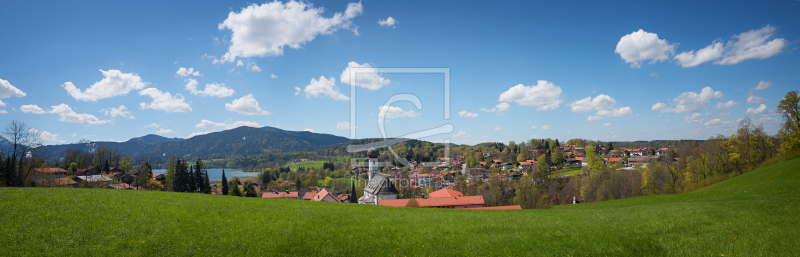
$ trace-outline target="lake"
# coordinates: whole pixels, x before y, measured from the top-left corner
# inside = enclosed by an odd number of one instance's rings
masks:
[[[253,172],[243,172],[242,169],[224,169],[226,177],[229,180],[235,176],[240,178],[245,177],[254,177],[259,173]],[[211,181],[220,181],[222,176],[223,169],[207,169],[210,182]],[[165,169],[154,169],[152,173],[155,174],[166,174],[167,170]]]

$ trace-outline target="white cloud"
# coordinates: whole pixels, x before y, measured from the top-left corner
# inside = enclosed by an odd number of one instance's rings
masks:
[[[732,100],[727,101],[729,102],[722,103],[724,102],[719,102],[716,107],[717,109],[722,110],[726,110],[728,109],[739,105],[739,102],[736,102]]]
[[[611,108],[616,104],[616,101],[608,95],[601,94],[593,99],[591,97],[587,97],[583,99],[575,101],[567,106],[571,106],[571,111],[580,113],[587,112],[593,110],[603,110]]]
[[[632,108],[628,107],[623,107],[621,108],[605,110],[601,110],[596,113],[596,115],[602,116],[621,117],[630,117],[633,115]]]
[[[461,117],[465,117],[474,118],[479,117],[479,114],[477,113],[472,113],[465,110],[458,112],[459,116]]]
[[[458,137],[469,137],[471,136],[467,133],[463,131],[459,131],[457,134],[452,136],[453,138]]]
[[[403,108],[392,106],[379,106],[379,118],[385,111],[385,115],[384,113],[386,119],[392,119],[400,117],[416,117],[420,115],[420,113],[418,113],[413,110],[405,111],[401,109]]]
[[[722,55],[724,47],[722,42],[717,41],[704,48],[699,50],[695,54],[694,50],[687,52],[683,52],[673,57],[677,62],[677,64],[685,68],[689,67],[693,67],[706,62],[715,60],[719,59]]]
[[[242,60],[238,60],[236,65],[237,67],[244,66],[244,62],[243,64]]]
[[[84,113],[83,114],[79,114],[75,112],[67,105],[62,103],[61,105],[56,106],[52,106],[48,113],[60,115],[59,121],[65,122],[76,123],[86,123],[94,125],[100,125],[110,123],[113,121],[105,120],[99,120],[96,116]]]
[[[664,39],[659,39],[657,34],[644,31],[641,29],[624,36],[621,38],[616,47],[615,53],[619,54],[626,63],[631,63],[631,68],[639,68],[642,62],[649,60],[651,64],[657,61],[667,61],[674,52],[675,44],[670,44]]]
[[[10,82],[6,80],[0,79],[0,99],[4,98],[15,97],[22,97],[26,96],[26,93],[17,88],[10,84]]]
[[[77,135],[78,134],[75,133],[71,134],[71,137],[76,137]]]
[[[607,127],[613,125],[610,123],[605,123],[602,125]]]
[[[198,124],[194,126],[197,128],[209,128],[224,127],[227,125],[224,123],[217,123],[204,119]]]
[[[123,73],[118,70],[110,70],[106,71],[100,70],[104,77],[101,81],[97,82],[82,92],[70,82],[67,82],[61,85],[74,99],[81,101],[96,101],[100,99],[110,98],[115,96],[126,95],[132,90],[139,90],[145,88],[148,83],[142,81],[142,79],[137,75],[130,73]]]
[[[765,98],[760,97],[750,94],[747,99],[747,104],[753,105],[762,103],[763,102],[768,100]]]
[[[316,131],[315,130],[311,128],[307,128],[303,129],[303,131],[312,132],[312,133]]]
[[[535,86],[525,86],[521,84],[517,85],[502,93],[497,101],[502,102],[514,102],[524,106],[536,106],[538,110],[553,110],[561,104],[561,88],[550,82],[543,80],[539,80]]]
[[[666,104],[662,103],[657,103],[653,105],[652,108],[653,111],[657,111],[662,110],[665,106],[666,108]]]
[[[498,103],[496,106],[490,109],[484,108],[482,108],[478,111],[485,112],[501,112],[510,110],[510,104],[506,103]]]
[[[736,64],[748,59],[765,59],[773,56],[781,52],[784,47],[788,45],[788,41],[782,38],[778,38],[768,41],[770,39],[774,37],[776,28],[768,25],[760,29],[748,31],[734,36],[726,44],[726,50],[723,58],[715,62],[715,64],[726,65]]]
[[[27,113],[42,114],[46,113],[46,111],[38,106],[39,105],[32,104],[34,105],[22,105],[20,108],[20,109],[23,113]]]
[[[59,137],[60,134],[54,134],[46,131],[42,131],[39,137],[41,139],[45,141],[48,141],[63,142],[61,143],[66,142],[60,138]],[[38,129],[37,131],[34,133],[38,133]]]
[[[382,72],[370,65],[369,63],[359,64],[355,62],[349,62],[347,68],[342,73],[340,77],[340,82],[352,85],[351,70],[355,73],[355,86],[362,87],[371,90],[377,90],[386,85],[390,84],[391,81],[382,77]]]
[[[278,76],[274,74],[270,74],[270,76],[273,80],[274,79],[278,78]]]
[[[200,71],[196,71],[192,68],[187,69],[183,67],[180,67],[178,71],[176,73],[177,75],[182,77],[191,76],[204,76],[198,72]]]
[[[163,128],[159,130],[155,133],[158,134],[163,134],[176,133],[178,133],[170,129],[163,129]]]
[[[268,111],[262,110],[257,101],[251,93],[241,98],[235,100],[231,103],[226,103],[225,108],[230,111],[235,112],[242,114],[249,115],[265,115],[272,114]]]
[[[344,13],[335,13],[330,19],[321,16],[324,12],[323,8],[314,8],[313,5],[302,2],[292,1],[285,3],[274,1],[260,5],[252,4],[238,12],[231,11],[226,19],[218,25],[218,30],[228,29],[232,31],[231,42],[227,52],[215,63],[233,62],[237,57],[253,57],[278,56],[283,55],[284,45],[297,50],[320,35],[331,35],[339,29],[352,29],[355,34],[357,27],[351,23],[353,18],[363,13],[363,7],[361,3],[349,3]]]
[[[723,122],[719,119],[714,119],[710,120],[703,125],[705,126],[712,126],[721,124]]]
[[[497,131],[501,130],[501,128],[499,127],[495,127],[494,130]]]
[[[184,98],[181,94],[177,94],[173,97],[169,92],[163,92],[155,88],[148,88],[139,92],[139,95],[144,96],[150,96],[153,100],[151,103],[147,104],[143,102],[139,104],[141,109],[147,109],[162,110],[168,113],[177,112],[191,112],[192,108],[186,103]]]
[[[548,130],[552,128],[552,126],[548,125],[544,125],[543,124],[542,129]]]
[[[186,137],[187,139],[191,138],[195,136],[203,135],[215,132],[216,131],[207,131],[203,132],[198,132],[192,133]]]
[[[691,123],[700,123],[704,121],[704,120],[702,117],[703,115],[699,113],[693,113],[695,114],[685,116],[683,119],[684,122]]]
[[[338,100],[347,101],[351,99],[340,92],[339,88],[336,84],[336,80],[332,76],[329,80],[322,75],[319,80],[312,78],[309,84],[302,91],[304,94],[306,99],[313,97],[317,98],[321,96],[327,96],[334,100]],[[300,88],[296,88],[295,87],[296,91],[295,95],[299,95],[301,93]]]
[[[147,125],[142,128],[152,127],[156,127],[156,128],[160,127],[157,123],[154,123]]]
[[[256,63],[251,61],[252,62],[248,62],[247,66],[248,70],[252,71],[253,72],[261,72],[262,70],[258,67]]]
[[[244,126],[258,128],[262,127],[261,125],[256,122],[248,121],[238,121],[231,124],[227,124],[225,128],[226,129],[231,129],[240,127]]]
[[[755,87],[750,90],[752,91],[758,91],[767,89],[774,83],[770,82],[760,81],[758,85]]]
[[[596,116],[604,116],[625,117],[629,117],[633,115],[631,107],[625,107],[614,109],[613,107],[617,104],[615,100],[607,95],[601,94],[593,99],[591,97],[587,97],[583,99],[572,102],[567,106],[571,106],[571,111],[581,113],[590,111],[595,110],[597,111]]]
[[[760,104],[760,106],[756,108],[748,108],[746,112],[743,114],[748,115],[756,115],[761,114],[767,111],[767,106],[764,104]]]
[[[192,79],[188,79],[189,82],[185,85],[185,90],[190,91],[194,95],[206,96],[217,97],[221,98],[224,97],[229,97],[231,96],[236,92],[232,89],[226,87],[224,83],[218,83],[206,84],[205,88],[201,91],[197,90],[198,81]]]
[[[725,95],[720,91],[715,91],[709,87],[704,87],[700,94],[693,92],[685,92],[673,99],[672,104],[676,106],[673,108],[666,107],[666,104],[660,103],[655,104],[651,109],[663,113],[667,112],[680,113],[696,112],[703,110],[710,106],[710,100],[722,98]]]
[[[589,116],[587,119],[587,121],[591,121],[600,120],[603,118],[600,116]]]
[[[380,26],[384,26],[388,27],[390,26],[394,28],[398,22],[392,17],[388,17],[387,19],[383,20],[378,19],[378,23]]]
[[[136,119],[131,115],[131,111],[130,111],[123,105],[121,105],[117,108],[110,108],[102,109],[101,112],[102,112],[106,115],[112,115],[110,116],[115,117],[119,116],[131,119]]]
[[[347,130],[351,129],[351,124],[348,122],[336,122],[336,128],[342,130]],[[357,126],[354,127],[357,128]]]
[[[531,129],[535,129],[538,127],[534,125],[535,126],[531,126]]]

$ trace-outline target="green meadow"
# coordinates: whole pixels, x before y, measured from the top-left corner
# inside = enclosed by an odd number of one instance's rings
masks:
[[[114,255],[179,256],[233,255],[352,256],[356,255],[391,256],[427,255],[432,256],[611,256],[800,256],[800,159],[759,169],[687,194],[649,196],[586,204],[556,206],[552,209],[516,210],[465,210],[385,207],[292,200],[275,200],[181,193],[98,189],[52,188],[0,188],[0,238],[0,256],[51,255],[86,255],[105,256]]]

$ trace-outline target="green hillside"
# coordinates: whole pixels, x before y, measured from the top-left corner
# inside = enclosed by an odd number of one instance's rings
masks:
[[[670,255],[677,256],[799,256],[800,249],[800,159],[763,168],[688,194],[651,196],[587,204],[558,206],[553,209],[504,211],[401,208],[287,200],[248,199],[212,195],[91,189],[24,188],[0,188],[0,213],[1,256],[39,255],[156,255],[160,256],[251,255],[290,255],[319,256],[388,255],[475,256],[498,255],[527,256],[604,256],[615,255],[638,256]]]

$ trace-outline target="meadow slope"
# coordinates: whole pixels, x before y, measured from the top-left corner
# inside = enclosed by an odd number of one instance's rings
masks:
[[[0,256],[47,255],[166,255],[171,256],[247,254],[323,256],[342,255],[406,255],[455,256],[511,255],[598,256],[618,255],[635,256],[799,256],[800,250],[800,160],[794,160],[753,171],[688,194],[650,196],[587,204],[557,206],[553,209],[496,211],[399,208],[287,200],[273,200],[180,193],[93,189],[21,188],[0,188],[0,238]]]

